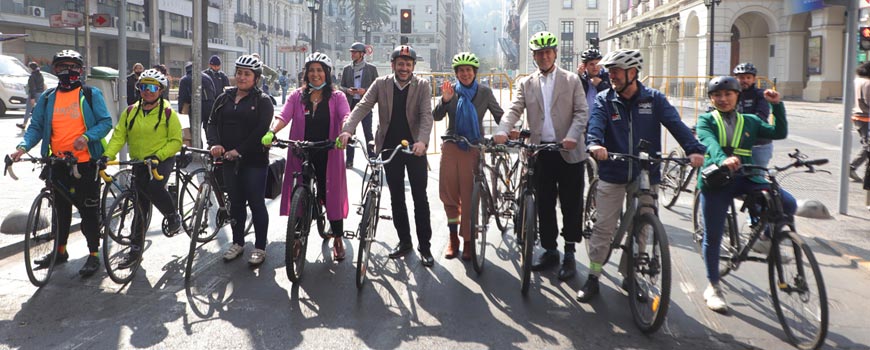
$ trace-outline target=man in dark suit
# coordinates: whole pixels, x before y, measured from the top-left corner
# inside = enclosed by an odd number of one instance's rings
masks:
[[[350,47],[351,57],[353,62],[344,67],[342,74],[340,87],[341,91],[345,93],[352,111],[356,105],[362,98],[371,85],[378,76],[377,68],[364,60],[366,46],[360,42],[356,42]],[[363,130],[369,157],[373,155],[372,151],[368,147],[368,143],[373,140],[372,125],[372,114],[370,111],[362,121]],[[346,168],[352,168],[355,151],[354,147],[347,147]]]
[[[138,81],[139,76],[144,70],[144,66],[140,63],[134,63],[132,71],[127,77],[127,104],[131,105],[136,102],[139,98],[139,93],[136,88],[136,84]]]

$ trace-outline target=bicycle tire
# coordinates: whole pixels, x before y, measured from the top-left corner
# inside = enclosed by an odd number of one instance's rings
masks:
[[[720,244],[720,252],[719,265],[720,277],[724,277],[731,272],[731,259],[741,251],[741,244],[737,230],[736,220],[733,216],[733,206],[729,206],[726,212],[726,218],[723,230],[723,235]],[[697,245],[700,257],[704,260],[703,240],[705,232],[705,223],[700,202],[700,191],[696,190],[694,194],[692,215],[693,225],[693,240]]]
[[[52,197],[49,192],[41,192],[33,201],[26,223],[24,256],[26,272],[30,281],[34,286],[39,287],[46,285],[53,271],[56,260],[56,254],[51,254],[58,249],[56,212]],[[48,265],[44,267],[36,266],[34,259],[49,257]]]
[[[120,195],[107,212],[112,215],[105,223],[104,229],[107,233],[103,235],[102,250],[102,259],[108,275],[113,282],[120,284],[124,284],[131,281],[139,267],[140,259],[132,266],[128,268],[120,268],[119,264],[132,250],[131,246],[134,235],[144,235],[147,228],[141,227],[136,227],[136,217],[145,215],[136,199],[136,195],[128,189]],[[139,248],[144,250],[144,246]]]
[[[192,278],[194,270],[194,265],[198,265],[195,260],[199,256],[196,253],[198,246],[200,243],[199,235],[203,230],[202,225],[208,225],[205,221],[208,214],[207,210],[209,205],[209,200],[212,196],[213,189],[209,182],[204,182],[198,187],[198,192],[193,211],[192,227],[189,232],[190,240],[189,250],[185,267],[185,281],[189,282]]]
[[[671,272],[669,244],[666,232],[660,220],[652,213],[642,213],[634,223],[632,233],[627,247],[628,265],[631,270],[627,277],[628,281],[629,302],[635,324],[643,333],[648,334],[656,332],[663,324],[670,304]],[[649,234],[645,239],[641,237],[643,231]],[[641,242],[645,246],[640,250]]]
[[[113,181],[109,183],[104,183],[102,188],[100,201],[101,207],[101,217],[106,219],[108,208],[112,206],[119,195],[120,196],[125,190],[129,189],[130,183],[131,185],[132,171],[131,167],[126,169],[123,169],[112,175]]]
[[[330,234],[331,227],[326,219],[325,205],[319,203],[315,205],[316,211],[316,226],[318,233],[323,240],[329,239],[335,236],[334,232]]]
[[[687,165],[683,164],[679,164],[670,160],[666,160],[661,163],[661,181],[658,187],[661,193],[665,209],[670,209],[677,201],[683,189],[685,178]],[[670,151],[668,155],[669,158],[685,158],[682,148],[675,148]]]
[[[177,205],[177,209],[182,218],[182,226],[186,233],[190,237],[192,231],[194,211],[196,203],[196,198],[199,192],[200,184],[204,181],[206,173],[206,168],[199,168],[191,172],[183,175],[181,187],[179,190],[179,196]]]
[[[768,261],[769,280],[772,300],[780,323],[790,343],[800,349],[816,349],[822,346],[827,334],[829,317],[826,290],[819,266],[810,248],[796,232],[790,231],[784,231],[779,233],[776,243],[771,251],[771,257]],[[809,332],[803,332],[798,329],[797,324],[818,323]],[[809,317],[794,312],[809,312]],[[794,266],[794,271],[786,266]],[[794,325],[791,321],[798,321]],[[788,302],[792,300],[794,304]]]
[[[196,218],[192,230],[199,230],[195,236],[198,243],[206,243],[214,239],[223,227],[232,222],[227,211],[221,210],[217,197],[218,195],[225,196],[224,193],[218,192],[211,183],[206,180],[199,184],[199,189],[197,197],[197,205],[202,201],[202,206],[195,205],[194,212],[201,209],[204,213]],[[203,191],[202,188],[207,188],[209,191]],[[189,231],[189,236],[194,237]],[[228,199],[224,197],[225,201]]]
[[[594,179],[589,185],[584,205],[583,217],[582,236],[585,243],[586,250],[588,255],[591,250],[591,239],[595,222],[597,220],[596,213],[597,210],[595,197],[597,193],[597,188],[598,180]]]
[[[366,281],[371,251],[377,224],[378,218],[377,202],[376,197],[377,195],[373,190],[366,195],[361,219],[358,228],[359,245],[357,255],[356,277],[355,281],[358,289],[362,289]]]
[[[484,182],[476,181],[473,186],[471,204],[471,226],[470,231],[472,244],[471,251],[471,256],[474,270],[479,274],[483,272],[485,260],[486,242],[487,232],[491,214],[489,200],[489,196],[485,189]]]
[[[494,215],[496,224],[499,230],[503,232],[507,230],[508,224],[511,217],[511,201],[505,195],[512,191],[509,187],[511,179],[505,178],[509,171],[507,162],[503,156],[497,156],[495,163],[490,171],[491,186],[491,190],[495,211]]]
[[[598,179],[598,166],[597,162],[593,157],[589,156],[584,163],[586,179],[587,183],[591,183]]]
[[[524,216],[522,228],[523,245],[522,248],[522,264],[521,291],[524,296],[527,295],[530,285],[533,254],[537,231],[537,219],[535,207],[535,198],[531,195],[526,195],[523,201],[524,208],[523,211]]]
[[[286,273],[290,281],[294,283],[299,283],[303,276],[308,239],[308,234],[310,230],[312,217],[309,192],[306,188],[301,186],[295,188],[292,193],[291,202],[285,239],[285,253]]]

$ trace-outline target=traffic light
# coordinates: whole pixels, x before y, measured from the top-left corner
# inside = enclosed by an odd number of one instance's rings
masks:
[[[861,27],[859,31],[859,32],[860,42],[859,40],[861,50],[870,50],[870,27]]]
[[[404,34],[412,33],[412,13],[411,9],[401,9],[400,14],[400,32]]]

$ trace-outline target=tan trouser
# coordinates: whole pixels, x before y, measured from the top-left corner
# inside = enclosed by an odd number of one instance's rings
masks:
[[[459,232],[465,241],[471,241],[470,229],[471,216],[462,216],[463,213],[470,215],[471,211],[471,199],[473,188],[474,174],[477,164],[479,151],[475,148],[464,152],[455,143],[443,143],[439,177],[439,186],[440,198],[443,203],[449,223],[460,223],[460,228]]]
[[[616,232],[617,224],[624,207],[624,203],[628,200],[627,189],[636,189],[638,185],[636,181],[630,184],[616,184],[603,181],[599,179],[597,183],[596,202],[596,219],[592,235],[589,240],[590,273],[600,277],[601,267],[609,252],[611,243]],[[653,196],[640,196],[641,204],[654,204]],[[624,258],[620,265],[620,272],[623,272]],[[657,185],[652,185],[652,192],[657,191]],[[641,211],[651,211],[651,208],[645,208]],[[645,235],[641,237],[641,241],[645,243]]]

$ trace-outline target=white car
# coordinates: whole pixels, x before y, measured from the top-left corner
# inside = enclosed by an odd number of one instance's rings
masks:
[[[26,87],[30,73],[30,69],[24,65],[21,61],[12,56],[0,55],[0,117],[4,117],[8,109],[24,109],[27,96]],[[42,72],[46,87],[56,86],[58,81],[57,77],[50,73]]]

